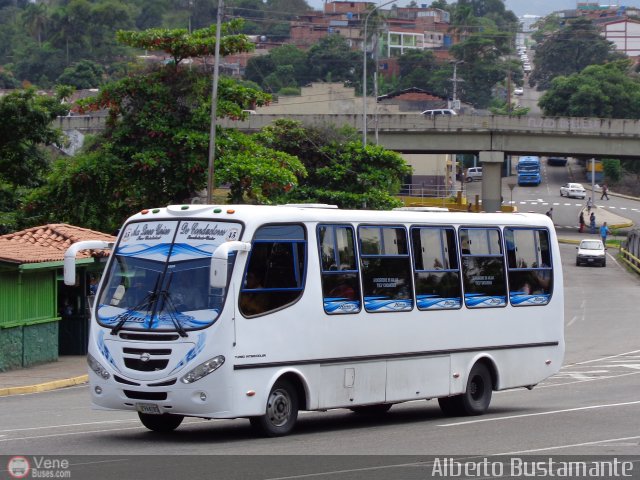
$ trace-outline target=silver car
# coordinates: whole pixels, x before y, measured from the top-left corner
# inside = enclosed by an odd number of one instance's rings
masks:
[[[586,195],[586,191],[582,185],[578,183],[567,183],[560,187],[560,197],[564,196],[584,199]]]

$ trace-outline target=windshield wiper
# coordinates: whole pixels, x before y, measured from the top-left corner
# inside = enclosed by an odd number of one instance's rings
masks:
[[[168,291],[164,290],[166,291],[161,292],[165,301],[164,303],[169,307],[166,311],[180,336],[183,337],[188,337],[187,333],[182,326],[177,317],[178,311],[173,302]]]
[[[122,329],[125,324],[132,316],[131,312],[141,310],[144,308],[145,314],[149,313],[150,307],[155,301],[157,297],[157,290],[160,276],[158,276],[154,287],[144,298],[139,304],[135,305],[130,309],[118,315],[116,318],[120,318],[118,322],[112,329],[110,333],[111,335],[115,335]]]
[[[181,337],[187,337],[188,335],[178,320],[175,314],[178,312],[170,296],[169,290],[173,277],[174,272],[171,272],[169,279],[164,289],[160,292],[158,294],[163,301],[162,307],[158,313],[158,319],[164,309],[167,313],[177,331]],[[161,302],[156,302],[152,315],[152,319],[158,309],[158,304]],[[167,305],[170,308],[166,308]]]

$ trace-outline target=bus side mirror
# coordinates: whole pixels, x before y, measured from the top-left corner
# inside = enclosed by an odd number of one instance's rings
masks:
[[[84,241],[76,242],[67,249],[64,255],[64,284],[71,286],[75,285],[76,280],[75,259],[77,252],[83,250],[101,250],[113,248],[113,242],[102,241],[98,240],[90,240]]]
[[[251,250],[251,244],[246,242],[234,241],[226,242],[217,247],[212,256],[210,271],[210,286],[213,288],[225,288],[227,281],[227,265],[229,252],[234,251],[242,251],[247,252]]]

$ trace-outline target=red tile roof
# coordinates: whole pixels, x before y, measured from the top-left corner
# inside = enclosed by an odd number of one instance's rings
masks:
[[[90,240],[102,240],[112,242],[116,240],[114,236],[92,230],[65,224],[48,224],[5,235],[0,236],[0,262],[5,262],[21,264],[26,263],[37,263],[62,261],[66,250],[69,246],[79,241]],[[80,251],[76,258],[84,258],[104,256],[108,256],[108,251],[102,250]]]

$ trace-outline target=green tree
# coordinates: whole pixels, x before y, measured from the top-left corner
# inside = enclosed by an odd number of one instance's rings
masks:
[[[149,42],[154,39],[176,60],[176,65],[159,66],[157,70],[132,76],[104,85],[96,98],[79,102],[82,109],[108,109],[110,114],[107,130],[88,147],[86,153],[75,158],[60,160],[45,186],[30,197],[28,214],[42,213],[39,221],[69,221],[100,230],[111,231],[133,212],[146,207],[187,201],[206,186],[207,178],[210,115],[211,75],[198,69],[180,68],[180,60],[188,56],[210,51],[215,45],[215,30],[207,29],[214,42],[201,31],[182,35],[169,31],[164,37],[155,30],[142,35],[119,35],[133,44]],[[219,130],[216,143],[215,181],[231,184],[232,200],[266,203],[304,176],[304,168],[294,156],[271,150],[238,133]],[[243,109],[265,104],[271,97],[223,76],[219,80],[217,110],[218,116],[243,117]],[[220,48],[223,54],[246,50],[249,46],[244,36],[223,36]],[[90,189],[99,199],[85,194]]]
[[[617,182],[621,179],[622,175],[622,170],[621,163],[619,159],[603,159],[602,161],[605,178],[612,182]]]
[[[510,66],[508,62],[502,59],[503,53],[492,36],[481,33],[470,37],[466,40],[454,46],[450,49],[455,58],[464,62],[458,66],[458,74],[463,81],[459,89],[459,97],[465,101],[472,104],[478,108],[487,108],[491,102],[493,87],[507,77]]]
[[[43,3],[34,3],[29,5],[22,11],[22,19],[25,26],[29,32],[37,41],[39,47],[42,47],[42,35],[49,21],[48,8],[47,4]]]
[[[40,185],[49,167],[49,157],[44,145],[62,145],[62,135],[50,125],[57,116],[68,113],[68,106],[62,102],[60,97],[39,96],[33,88],[13,92],[0,98],[0,232],[5,233],[16,228],[18,220],[16,213],[29,189]]]
[[[362,146],[361,141],[353,139],[355,132],[348,130],[324,129],[304,127],[298,122],[286,120],[279,120],[255,136],[257,141],[275,149],[297,155],[304,165],[308,175],[304,182],[287,194],[287,199],[292,202],[315,202],[335,204],[342,208],[358,208],[387,209],[399,205],[399,201],[394,197],[399,191],[403,178],[410,173],[411,169],[400,155],[378,146]]]
[[[640,82],[636,77],[629,74],[630,64],[628,60],[623,60],[602,65],[593,65],[586,68],[581,72],[566,77],[562,76],[558,77],[553,80],[549,89],[539,100],[539,105],[545,115],[556,116],[576,116],[610,118],[627,118],[636,119],[640,118]]]
[[[358,71],[361,71],[362,58],[360,53],[352,50],[349,46],[347,39],[339,35],[330,35],[323,38],[309,49],[307,60],[308,69],[312,78],[325,81],[342,81],[346,82],[357,83],[359,79]]]
[[[70,85],[78,89],[85,89],[96,88],[102,83],[105,72],[101,65],[88,60],[82,60],[67,67],[57,80],[58,84]]]
[[[599,31],[590,20],[581,18],[563,27],[549,35],[536,49],[535,68],[529,79],[530,86],[536,86],[538,90],[545,90],[551,86],[551,81],[557,76],[566,76],[580,72],[589,65],[601,64],[625,57],[621,54],[615,51],[615,45],[601,36]]]

